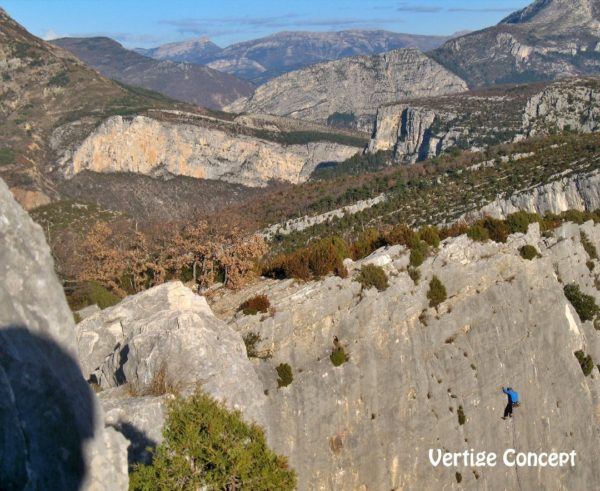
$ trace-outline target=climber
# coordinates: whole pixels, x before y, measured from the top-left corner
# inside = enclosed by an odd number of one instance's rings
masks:
[[[507,395],[508,399],[507,405],[504,411],[504,415],[502,419],[506,419],[508,417],[512,417],[513,407],[519,407],[519,394],[510,387],[504,388],[503,386],[502,389],[503,393]]]

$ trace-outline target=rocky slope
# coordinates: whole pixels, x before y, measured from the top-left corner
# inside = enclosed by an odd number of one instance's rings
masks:
[[[556,79],[568,76],[597,74],[600,70],[600,58],[598,54],[598,44],[600,40],[600,3],[596,0],[537,0],[527,8],[513,14],[496,26],[451,40],[431,53],[433,58],[468,82],[471,87],[489,86],[493,84]]]
[[[178,123],[174,124],[143,116],[128,118],[116,116],[107,120],[88,136],[81,144],[69,149],[64,137],[69,132],[69,128],[62,128],[55,134],[54,143],[57,152],[63,152],[63,156],[58,165],[59,172],[66,178],[70,178],[85,170],[97,172],[128,172],[157,177],[184,176],[206,179],[217,179],[253,187],[266,185],[271,179],[296,183],[305,181],[320,162],[344,160],[356,153],[359,149],[330,142],[315,141],[300,145],[286,145],[245,135],[234,135],[222,130],[191,124]]]
[[[138,52],[156,59],[206,64],[214,68],[260,84],[282,74],[313,64],[358,55],[373,55],[399,48],[413,47],[425,51],[436,48],[449,38],[441,36],[424,36],[389,32],[378,30],[351,30],[336,32],[281,32],[262,38],[235,44],[223,49],[218,47],[205,38],[199,40],[177,43],[172,43],[148,50],[138,50]]]
[[[595,360],[600,359],[600,338],[591,321],[582,322],[562,291],[565,284],[577,283],[584,292],[600,300],[595,273],[585,263],[594,262],[580,242],[583,231],[594,246],[600,247],[600,226],[589,222],[580,227],[569,223],[542,237],[536,224],[531,226],[527,235],[512,235],[506,244],[474,243],[464,236],[444,241],[437,252],[420,267],[421,279],[416,285],[406,272],[408,252],[401,247],[382,249],[358,263],[346,262],[351,274],[346,280],[335,277],[309,282],[262,280],[237,293],[214,298],[211,309],[241,335],[258,334],[262,340],[252,349],[262,357],[252,359],[255,373],[245,372],[230,398],[252,388],[263,403],[268,439],[273,448],[288,455],[299,476],[299,489],[338,490],[438,489],[455,487],[459,472],[462,487],[495,489],[589,489],[598,478],[599,458],[595,449],[599,431],[600,389],[597,368],[586,378],[573,352],[583,350]],[[151,350],[176,366],[180,358],[154,348],[158,339],[181,335],[174,318],[192,318],[192,304],[172,302],[155,288],[79,325],[81,347],[111,346],[114,336],[125,336],[125,345]],[[559,468],[466,467],[432,467],[428,457],[429,448],[455,452],[471,449],[501,454],[506,450],[576,452],[576,466]],[[160,398],[130,399],[110,388],[103,396],[105,406],[143,433],[151,428],[144,414],[156,425],[161,425]],[[383,266],[391,284],[384,292],[364,288],[352,278],[362,265],[372,263]],[[236,312],[240,302],[258,293],[267,295],[273,307],[272,314],[249,316]],[[512,421],[500,420],[506,399],[499,387],[509,383],[521,393],[523,403]],[[438,308],[429,307],[426,295],[432,275],[439,276],[449,296]],[[157,373],[156,367],[135,356],[127,359],[120,373]],[[347,362],[336,368],[329,359],[336,335],[350,357]],[[211,351],[222,349],[225,342],[212,339],[194,363],[216,363]],[[278,388],[276,366],[287,362],[293,369],[291,385]],[[517,249],[526,244],[535,246],[542,256],[531,261],[523,260]],[[229,350],[232,367],[247,362],[237,348]],[[159,288],[184,298],[182,287],[175,284]],[[108,368],[114,357],[110,355],[102,365]],[[202,307],[203,317],[211,318],[206,306]],[[134,323],[151,326],[140,331]],[[106,330],[113,323],[124,328]],[[219,328],[229,340],[229,329]]]
[[[463,94],[418,100],[383,106],[378,111],[374,134],[369,146],[369,152],[392,151],[396,162],[414,162],[438,156],[452,147],[463,149],[483,149],[495,144],[504,143],[531,136],[566,130],[587,133],[599,130],[597,122],[600,111],[600,95],[598,91],[598,78],[586,79],[572,79],[547,85],[539,84],[470,92]]]
[[[3,279],[0,283],[0,398],[2,405],[0,412],[0,480],[2,489],[67,489],[110,490],[127,488],[127,440],[113,429],[104,428],[103,416],[97,400],[81,373],[73,318],[53,269],[53,261],[41,228],[33,223],[25,211],[16,203],[4,182],[0,178],[0,261]]]
[[[447,94],[466,90],[465,82],[436,63],[425,55],[414,49],[401,49],[370,57],[360,56],[315,65],[292,72],[272,80],[259,88],[251,98],[238,100],[226,109],[236,112],[262,112],[325,123],[336,114],[346,115],[352,119],[355,127],[367,132],[371,128],[377,109],[380,105],[408,98]]]
[[[157,61],[129,50],[110,38],[97,37],[95,38],[64,38],[51,41],[56,45],[68,50],[88,65],[96,69],[105,77],[159,92],[169,97],[193,104],[214,109],[219,109],[239,98],[251,95],[254,90],[254,85],[228,74],[203,66],[187,63],[176,63],[168,61]]]

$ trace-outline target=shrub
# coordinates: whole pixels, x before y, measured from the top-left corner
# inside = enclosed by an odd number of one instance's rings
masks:
[[[429,290],[426,297],[430,300],[429,305],[431,307],[436,307],[447,299],[447,293],[445,287],[442,283],[437,276],[433,276],[432,280],[430,282],[429,286]]]
[[[582,245],[590,258],[591,259],[598,259],[598,255],[597,250],[595,246],[590,240],[586,233],[584,231],[580,231],[580,236]]]
[[[564,287],[564,293],[566,297],[571,303],[577,312],[582,321],[588,321],[593,320],[600,310],[593,297],[582,293],[579,286],[574,284],[569,284]]]
[[[419,240],[419,235],[409,227],[404,224],[400,224],[393,227],[385,233],[384,237],[387,244],[390,245],[403,245],[411,248],[418,244]]]
[[[532,260],[535,258],[540,256],[539,252],[537,250],[534,246],[530,245],[523,245],[519,250],[521,257],[527,260]]]
[[[347,361],[348,361],[348,357],[343,347],[340,346],[333,351],[332,352],[330,356],[330,359],[332,363],[335,367],[339,367],[340,366]]]
[[[288,363],[283,363],[275,367],[278,375],[278,380],[277,380],[279,388],[287,386],[291,384],[293,380],[293,376],[291,367]]]
[[[573,209],[562,212],[559,217],[564,221],[571,222],[581,225],[588,219],[588,217],[585,212],[578,210]]]
[[[586,355],[583,350],[579,350],[573,353],[579,362],[582,370],[585,376],[589,376],[594,368],[594,363],[591,355]]]
[[[259,312],[263,313],[267,313],[269,309],[270,305],[270,301],[266,295],[257,295],[245,301],[239,306],[238,311],[242,311],[246,315],[255,315]]]
[[[372,264],[368,264],[362,266],[359,274],[356,279],[366,289],[374,287],[381,291],[387,289],[389,285],[387,276],[385,272],[381,267]]]
[[[461,483],[462,481],[462,474],[460,472],[456,472],[455,475],[455,476],[457,483]]]
[[[495,219],[491,217],[485,217],[479,223],[488,231],[490,239],[496,242],[505,243],[507,239],[510,232],[509,228],[505,222],[501,220]]]
[[[245,344],[248,358],[253,358],[266,359],[271,357],[271,352],[268,350],[262,351],[258,351],[257,346],[262,340],[261,336],[257,333],[250,332],[243,336],[244,344]]]
[[[423,227],[419,232],[419,238],[430,246],[435,248],[439,247],[440,241],[439,230],[435,227]]]
[[[379,248],[385,246],[386,243],[376,229],[368,229],[360,234],[356,241],[354,243],[352,248],[353,252],[352,256],[356,260],[366,257]]]
[[[535,213],[530,213],[523,211],[518,211],[507,216],[506,223],[511,233],[527,233],[528,228],[531,223],[541,222],[541,217]]]
[[[203,393],[197,393],[186,399],[177,398],[170,403],[163,432],[164,441],[154,449],[152,465],[135,465],[130,475],[130,489],[148,491],[156,489],[211,489],[215,490],[238,489],[250,489],[260,491],[276,490],[290,491],[296,488],[296,474],[288,465],[286,458],[277,455],[268,448],[263,430],[255,424],[246,422],[239,411],[232,411]]]
[[[408,273],[410,277],[416,285],[419,282],[420,278],[420,272],[418,269],[411,267],[410,266],[407,270]]]
[[[426,243],[418,240],[417,244],[413,245],[411,249],[410,256],[409,261],[410,259],[410,265],[415,268],[421,266],[425,260],[428,252],[428,248]]]
[[[119,303],[121,299],[99,283],[91,281],[79,284],[69,296],[68,300],[70,305],[73,310],[78,310],[87,306],[96,304],[101,309],[105,309],[113,306]]]
[[[8,148],[0,148],[0,165],[5,165],[13,163],[13,162],[15,158],[15,154],[13,150]]]
[[[52,77],[51,78],[48,83],[49,86],[64,87],[68,85],[70,81],[69,77],[68,72],[63,70],[57,73]]]
[[[457,411],[457,413],[459,425],[464,425],[466,421],[466,417],[462,405],[460,405]]]
[[[482,226],[478,224],[474,224],[467,230],[467,235],[471,240],[480,242],[484,242],[490,239],[490,236],[488,230]]]

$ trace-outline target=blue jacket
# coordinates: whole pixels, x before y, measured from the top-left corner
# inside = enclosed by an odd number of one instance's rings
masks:
[[[515,404],[519,402],[519,396],[517,392],[511,389],[502,388],[503,393],[507,394],[511,399],[512,403]]]

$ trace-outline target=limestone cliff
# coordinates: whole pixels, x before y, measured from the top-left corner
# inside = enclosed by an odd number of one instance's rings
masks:
[[[597,131],[600,108],[600,98],[597,79],[574,79],[547,85],[533,85],[510,89],[496,89],[418,100],[379,107],[373,138],[369,144],[368,151],[392,150],[397,161],[409,163],[437,156],[454,146],[463,149],[482,149],[494,144],[510,142],[525,136],[542,135],[555,131],[567,130],[586,133]]]
[[[398,247],[380,251],[358,263],[349,263],[350,279],[333,278],[309,283],[264,281],[233,296],[227,295],[213,305],[213,309],[241,333],[258,333],[264,341],[255,348],[269,351],[273,358],[255,361],[255,366],[267,391],[271,441],[277,450],[291,456],[291,464],[298,470],[300,490],[327,490],[454,489],[458,471],[464,487],[475,489],[590,489],[600,476],[596,443],[600,426],[600,377],[594,366],[593,377],[585,377],[573,352],[581,349],[600,360],[600,337],[591,322],[582,322],[562,292],[564,285],[574,282],[586,293],[600,299],[595,275],[585,263],[591,260],[580,243],[580,230],[585,231],[593,244],[600,247],[600,227],[589,222],[582,227],[567,224],[543,239],[536,225],[526,235],[511,236],[507,244],[473,243],[465,236],[445,241],[437,254],[420,267],[421,279],[416,285],[406,272],[408,252]],[[433,467],[427,457],[430,448],[458,452],[471,448],[500,454],[511,447],[521,451],[577,451],[576,468],[510,468],[501,464],[495,468]],[[362,264],[372,262],[384,266],[391,285],[383,292],[362,289],[352,278]],[[276,313],[272,316],[245,316],[233,313],[241,301],[255,294],[267,294]],[[500,420],[506,400],[499,387],[510,384],[521,393],[523,402],[512,421]],[[429,307],[426,295],[432,275],[439,276],[449,296],[437,309]],[[329,358],[334,334],[349,354],[349,361],[336,369]],[[289,362],[295,378],[288,387],[277,389],[276,365]],[[542,257],[529,262],[520,257],[518,249],[526,243],[538,248]]]
[[[100,172],[129,172],[158,177],[180,176],[227,181],[254,187],[266,185],[270,180],[276,180],[297,183],[305,181],[320,162],[344,161],[360,149],[325,141],[315,141],[304,144],[288,145],[206,126],[160,121],[144,116],[129,118],[114,116],[105,121],[79,144],[65,150],[63,134],[69,134],[69,128],[58,128],[53,139],[56,150],[64,153],[58,169],[68,179],[85,170]]]
[[[278,77],[259,87],[250,99],[241,99],[227,107],[234,112],[261,112],[315,121],[324,122],[335,113],[351,114],[359,128],[370,132],[377,109],[380,105],[409,98],[437,95],[464,91],[468,87],[461,79],[415,49],[399,49],[375,56],[358,56],[310,66]]]

